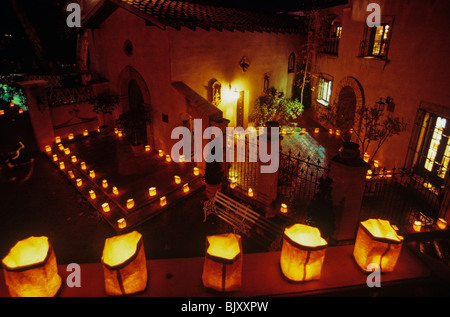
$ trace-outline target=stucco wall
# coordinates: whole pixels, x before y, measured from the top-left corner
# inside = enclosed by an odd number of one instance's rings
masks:
[[[264,83],[264,75],[268,73],[270,80],[270,85],[284,92],[290,98],[292,94],[292,85],[295,73],[288,73],[288,60],[291,52],[295,52],[299,61],[302,47],[305,43],[305,36],[294,34],[284,34],[231,31],[225,30],[221,31],[213,30],[207,31],[202,29],[192,30],[183,27],[180,31],[169,28],[169,34],[171,46],[171,74],[173,80],[183,81],[206,99],[209,80],[216,79],[222,84],[222,102],[218,107],[224,112],[224,117],[230,120],[230,126],[236,126],[236,101],[227,99],[227,91],[231,85],[232,90],[244,91],[245,100],[244,117],[244,127],[248,124],[247,116],[257,97],[263,93]],[[248,59],[250,66],[244,73],[238,64],[244,55]]]
[[[334,77],[333,87],[337,87],[338,83],[344,78],[350,76],[355,77],[360,83],[363,89],[366,105],[372,105],[382,97],[391,96],[395,104],[395,111],[390,115],[403,117],[408,124],[408,130],[399,136],[394,136],[380,151],[377,156],[382,163],[389,168],[403,166],[416,113],[421,102],[427,102],[444,106],[450,110],[450,90],[448,86],[450,78],[447,60],[450,55],[450,47],[446,43],[449,38],[449,7],[446,0],[430,1],[410,0],[412,1],[381,1],[382,7],[382,15],[395,15],[395,20],[393,25],[388,56],[388,62],[375,59],[366,59],[359,57],[359,46],[362,39],[365,24],[364,20],[356,21],[352,19],[352,0],[349,5],[341,6],[326,11],[322,13],[336,13],[341,17],[343,28],[338,57],[328,56],[324,54],[320,55],[317,61],[315,70],[316,74],[321,72],[329,74]],[[331,102],[337,102],[339,91],[333,88]],[[316,104],[318,110],[323,106]]]

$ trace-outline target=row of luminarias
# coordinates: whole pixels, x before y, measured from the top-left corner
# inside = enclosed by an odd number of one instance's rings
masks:
[[[71,154],[70,149],[63,146],[60,136],[55,138],[58,149],[67,156]],[[117,225],[119,229],[124,229],[127,225],[126,221],[123,217],[117,220]],[[126,208],[131,209],[135,206],[135,202],[133,198],[129,198],[126,203]],[[148,192],[150,197],[157,196],[156,187],[149,187]],[[108,202],[104,202],[101,206],[104,213],[110,212],[110,207]],[[164,207],[167,203],[167,199],[165,195],[160,198],[160,205]],[[89,197],[94,201],[97,197],[94,190],[89,190]],[[186,193],[190,191],[189,184],[185,183],[182,187],[182,191]],[[75,180],[76,187],[81,187],[83,184],[81,177]],[[108,188],[109,186],[107,179],[103,179],[101,184],[104,189]],[[117,187],[113,185],[112,190],[113,195],[117,196],[119,195],[119,191]],[[75,155],[71,155],[69,160],[73,163],[77,163],[78,159]],[[64,171],[66,168],[64,161],[59,161],[59,168]],[[88,169],[85,161],[80,162],[80,168],[83,170]],[[50,154],[52,152],[52,148],[49,144],[45,146],[45,151]],[[194,166],[193,171],[194,176],[198,176],[200,172],[198,168]],[[94,170],[89,170],[89,177],[93,179],[96,177]],[[181,180],[180,176],[175,175],[174,180],[176,184],[180,184]],[[74,180],[75,176],[72,170],[68,170],[68,176]],[[58,162],[59,159],[56,153],[51,155],[54,162]],[[167,154],[164,159],[168,162],[171,162],[171,156]],[[159,157],[164,157],[164,152],[160,149],[158,152]],[[70,133],[67,138],[71,141],[74,137],[74,134]],[[122,137],[121,131],[115,128],[115,133]],[[150,146],[146,144],[145,151],[148,152],[151,150]],[[83,136],[89,135],[89,131],[85,130]],[[184,156],[180,156],[180,162],[184,162]]]
[[[63,283],[59,274],[55,255],[47,236],[27,238],[16,243],[2,261],[5,278],[11,296],[55,296]],[[148,284],[148,268],[141,233],[134,231],[105,239],[101,260],[103,269],[105,291],[107,295],[127,295],[144,291]],[[327,248],[327,241],[322,238],[318,228],[302,224],[295,224],[284,229],[279,265],[283,274],[288,280],[295,282],[303,282],[320,279]],[[241,238],[239,234],[227,233],[206,237],[206,249],[203,267],[202,280],[204,287],[221,292],[240,291],[242,284],[243,274],[242,270],[243,256]],[[400,236],[387,220],[370,219],[360,223],[353,252],[353,257],[360,268],[365,272],[369,264],[377,264],[382,272],[393,272],[401,251],[404,238]]]

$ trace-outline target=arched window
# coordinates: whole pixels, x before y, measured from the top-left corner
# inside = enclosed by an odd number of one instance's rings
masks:
[[[295,59],[296,57],[294,52],[293,52],[289,55],[288,66],[288,73],[293,73],[295,70]]]

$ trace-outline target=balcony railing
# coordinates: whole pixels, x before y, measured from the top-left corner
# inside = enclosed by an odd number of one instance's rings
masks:
[[[339,44],[340,38],[327,38],[324,42],[322,47],[321,52],[322,53],[333,55],[338,55]]]

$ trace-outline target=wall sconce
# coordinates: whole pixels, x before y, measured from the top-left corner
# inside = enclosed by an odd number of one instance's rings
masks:
[[[105,289],[107,295],[124,295],[137,293],[145,290],[147,286],[148,278],[145,253],[141,234],[135,231],[106,239],[105,242],[101,260],[103,266]]]
[[[393,112],[394,108],[394,104],[390,96],[387,96],[383,102],[383,98],[380,98],[380,100],[376,102],[376,106],[379,111],[382,112],[387,108],[388,111]]]
[[[52,247],[47,237],[43,236],[37,237],[33,236],[18,242],[12,247],[7,255],[2,259],[2,263],[6,284],[12,297],[52,297],[56,295],[62,284],[62,280],[58,273],[57,261]]]
[[[248,69],[250,65],[248,60],[247,60],[246,56],[243,56],[239,63],[239,65],[243,71],[244,73]]]

